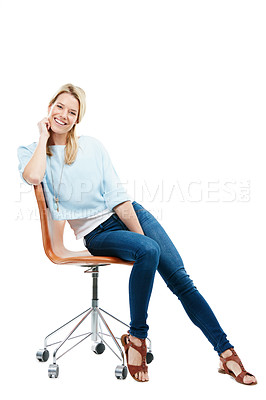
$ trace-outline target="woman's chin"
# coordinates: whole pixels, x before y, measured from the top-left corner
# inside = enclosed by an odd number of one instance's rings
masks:
[[[50,133],[54,134],[63,135],[67,133],[68,131],[65,129],[63,129],[59,127],[59,128],[52,126],[49,131]]]

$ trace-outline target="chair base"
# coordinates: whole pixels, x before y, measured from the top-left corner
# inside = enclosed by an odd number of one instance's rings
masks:
[[[90,337],[93,343],[92,346],[92,350],[97,354],[102,354],[104,351],[106,346],[117,356],[122,363],[116,367],[115,372],[116,379],[125,379],[127,375],[127,368],[125,364],[125,358],[122,348],[118,342],[119,338],[115,337],[103,316],[103,313],[107,315],[128,328],[130,327],[125,323],[106,311],[98,307],[98,266],[93,266],[90,271],[85,272],[92,272],[93,288],[92,304],[90,308],[84,311],[61,326],[47,336],[44,341],[44,348],[37,351],[36,358],[41,362],[46,362],[49,358],[49,351],[46,349],[51,346],[58,345],[53,353],[53,364],[50,364],[48,371],[48,376],[51,378],[57,378],[59,374],[59,367],[57,362],[60,358],[86,339]],[[83,317],[79,321],[65,338],[64,340],[48,344],[48,339],[72,322],[78,319],[79,317]],[[89,316],[91,317],[91,331],[83,334],[73,336],[74,333]],[[77,339],[81,338],[79,341],[59,355],[58,354],[59,350],[70,340]],[[150,363],[154,359],[151,351],[151,342],[147,337],[147,363]],[[104,338],[106,336],[110,337],[119,354],[108,344]],[[103,333],[101,326],[102,322],[108,333]]]

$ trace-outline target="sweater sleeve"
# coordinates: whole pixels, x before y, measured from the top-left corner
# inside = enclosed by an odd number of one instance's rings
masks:
[[[19,146],[17,150],[17,154],[19,161],[18,169],[21,177],[22,181],[27,184],[30,185],[23,177],[22,175],[24,171],[25,167],[30,160],[33,154],[33,153],[29,147],[30,146]]]
[[[108,153],[103,145],[99,141],[102,156],[103,178],[103,195],[106,205],[109,210],[113,210],[114,207],[119,204],[126,201],[132,201],[131,197],[128,194],[122,184],[112,163]]]

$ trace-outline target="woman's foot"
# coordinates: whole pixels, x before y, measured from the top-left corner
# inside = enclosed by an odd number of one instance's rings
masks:
[[[219,372],[222,373],[228,374],[234,378],[237,382],[242,383],[248,385],[253,385],[257,384],[257,382],[256,378],[245,370],[241,361],[237,355],[233,348],[227,350],[220,355],[220,367]]]
[[[131,366],[132,365],[140,366],[142,362],[142,358],[140,353],[132,347],[129,348],[128,357],[128,362]],[[148,372],[145,372],[141,371],[134,375],[137,379],[143,381],[149,381]],[[130,335],[129,336],[129,340],[138,347],[140,347],[142,344],[140,340],[140,339],[137,338]],[[146,362],[145,363],[147,366]]]
[[[135,380],[143,382],[149,381],[148,373],[147,371],[146,354],[147,350],[146,349],[145,340],[137,338],[131,335],[123,335],[121,339],[123,345],[125,349],[129,371]],[[139,370],[135,374],[133,370]]]

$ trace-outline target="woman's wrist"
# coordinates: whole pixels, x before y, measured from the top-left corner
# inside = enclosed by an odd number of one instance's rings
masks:
[[[46,147],[47,142],[49,138],[49,136],[41,135],[40,135],[39,139],[39,143],[41,146],[45,146]]]

